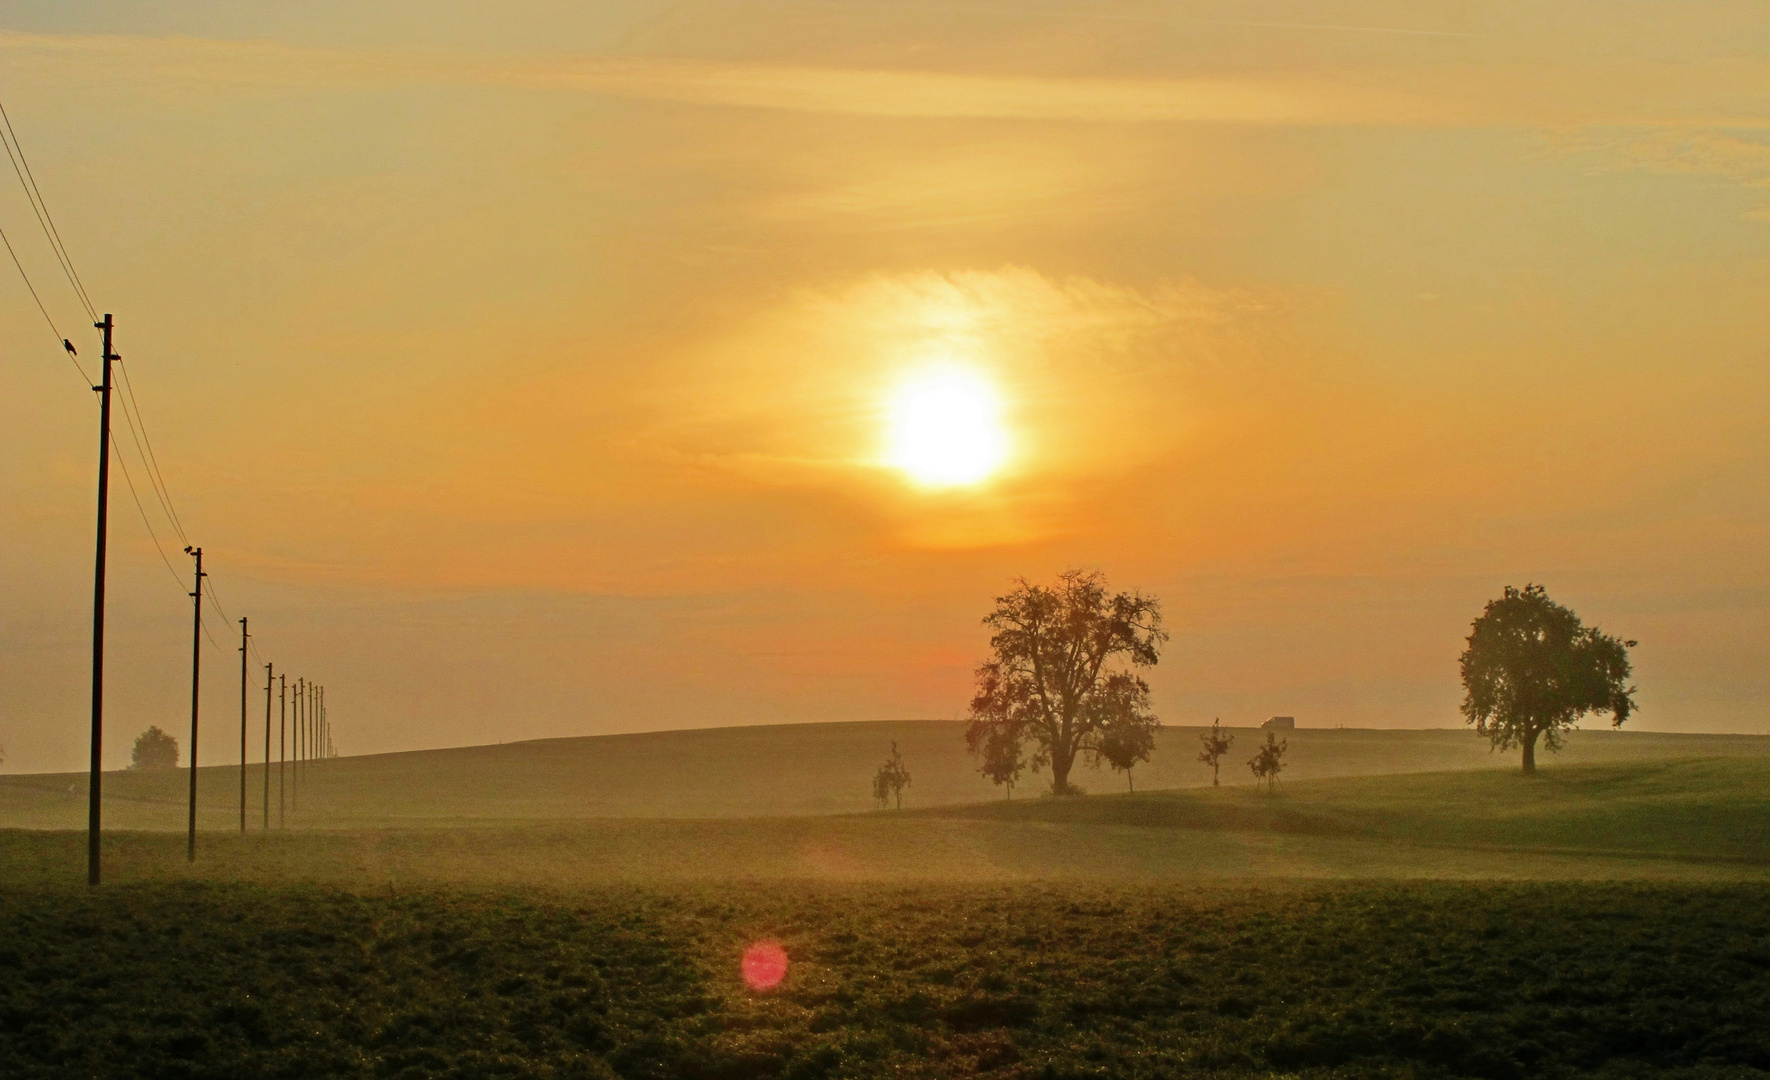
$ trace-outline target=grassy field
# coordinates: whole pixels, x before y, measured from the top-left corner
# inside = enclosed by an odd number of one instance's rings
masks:
[[[961,723],[925,721],[747,727],[524,742],[501,745],[335,759],[311,768],[288,820],[297,827],[345,827],[599,818],[712,818],[852,813],[869,810],[871,772],[897,740],[914,778],[907,805],[929,807],[992,801],[1002,794],[978,776],[963,746]],[[1456,770],[1515,770],[1516,758],[1491,754],[1485,742],[1467,730],[1302,729],[1291,734],[1286,781]],[[1565,752],[1544,761],[1547,772],[1578,766],[1640,764],[1701,757],[1770,760],[1770,737],[1687,735],[1600,730],[1574,733]],[[86,815],[85,774],[0,775],[0,828],[83,829]],[[187,771],[106,774],[106,821],[108,828],[184,830]],[[1198,729],[1165,728],[1151,761],[1136,771],[1138,789],[1192,788],[1209,782],[1208,772],[1196,762]],[[238,827],[238,767],[215,767],[199,771],[200,828],[220,830]],[[1255,732],[1242,730],[1223,772],[1226,783],[1246,785]],[[1079,783],[1097,794],[1125,790],[1123,774],[1083,769]],[[252,823],[260,822],[262,772],[248,770],[248,801]],[[1041,778],[1029,777],[1020,794],[1037,794]]]
[[[320,888],[161,884],[102,889],[0,890],[0,1074],[10,1078],[479,1077],[717,1080],[892,1077],[1483,1077],[1758,1077],[1770,1074],[1770,894],[1762,886],[1438,885],[1261,888],[916,886],[621,889],[580,892],[361,893]],[[781,942],[792,961],[785,982],[769,993],[749,991],[738,977],[742,948],[762,938]]]
[[[313,881],[369,889],[394,883],[593,886],[611,883],[830,881],[924,882],[1273,880],[1362,878],[1763,880],[1770,877],[1770,761],[1739,758],[1560,768],[1532,778],[1494,770],[1290,782],[1272,797],[1250,787],[1204,788],[1059,800],[1040,798],[850,815],[752,818],[567,820],[414,828],[295,829],[274,834],[215,832],[202,836],[198,864],[185,863],[183,836],[161,832],[114,832],[107,836],[107,863],[118,880]],[[0,865],[9,881],[52,885],[76,882],[83,871],[83,832],[0,831]]]
[[[211,802],[195,864],[185,862],[183,836],[160,827],[108,832],[105,888],[85,888],[83,832],[0,828],[0,1076],[28,1078],[475,1077],[760,1080],[764,1078],[1396,1077],[1770,1078],[1770,763],[1762,740],[1590,735],[1533,779],[1477,753],[1462,732],[1302,732],[1293,741],[1296,767],[1273,796],[1244,784],[1052,798],[967,798],[882,812],[845,793],[852,776],[811,775],[868,752],[885,728],[835,725],[649,737],[638,744],[580,740],[330,762],[287,831],[237,833],[226,809]],[[745,944],[778,940],[793,960],[780,989],[752,992],[738,978]],[[180,775],[132,777],[143,821],[178,807]],[[15,816],[59,821],[31,801],[45,778],[16,777],[0,788]],[[926,762],[957,730],[924,725],[922,745]],[[660,790],[671,761],[697,763],[674,789]],[[608,781],[574,802],[585,776]],[[968,762],[948,752],[954,786]]]

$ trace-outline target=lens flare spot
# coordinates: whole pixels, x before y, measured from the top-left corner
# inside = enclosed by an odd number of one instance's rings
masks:
[[[773,989],[784,979],[788,965],[787,953],[778,943],[771,941],[761,941],[746,947],[742,960],[742,974],[746,983],[751,989],[760,991]]]

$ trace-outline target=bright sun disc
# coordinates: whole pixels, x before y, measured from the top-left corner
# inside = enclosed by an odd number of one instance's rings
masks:
[[[966,371],[943,370],[927,374],[903,385],[891,401],[888,462],[922,485],[936,487],[977,484],[998,469],[1007,456],[1007,437],[1001,421],[1001,403],[993,388],[983,378]]]

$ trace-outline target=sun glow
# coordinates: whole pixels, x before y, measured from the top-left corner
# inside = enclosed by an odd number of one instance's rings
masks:
[[[980,483],[1000,468],[1008,456],[1008,437],[1002,422],[1000,399],[992,386],[978,374],[964,369],[945,368],[923,373],[900,386],[890,402],[887,462],[921,485],[929,487],[956,487]]]

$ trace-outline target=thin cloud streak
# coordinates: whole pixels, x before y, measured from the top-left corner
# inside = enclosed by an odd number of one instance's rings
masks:
[[[1165,25],[1191,25],[1281,29],[1297,29],[1463,38],[1483,36],[1468,32],[1355,25],[1208,19],[1175,16],[1096,12],[1052,11],[1024,8],[1000,8],[834,2],[830,3],[786,3],[778,6],[812,10],[841,12],[851,10],[881,11],[894,13],[913,12],[932,14],[957,14],[1020,19],[1059,19],[1108,22],[1124,22]]]
[[[1602,71],[1603,79],[1523,68],[1434,70],[1409,68],[1354,76],[1325,71],[1288,79],[1265,76],[1135,78],[992,75],[920,70],[826,67],[659,57],[488,56],[430,50],[323,50],[262,41],[0,33],[0,54],[15,68],[46,60],[33,75],[147,81],[166,89],[221,84],[240,89],[336,90],[394,85],[498,86],[583,93],[702,106],[900,118],[1047,120],[1102,123],[1186,122],[1278,126],[1770,127],[1770,110],[1763,116],[1729,114],[1712,103],[1746,74],[1736,65],[1713,72],[1714,94],[1669,103],[1655,92],[1654,72]],[[1638,101],[1618,102],[1615,90],[1627,87]],[[1680,68],[1677,78],[1688,85],[1695,77]]]

